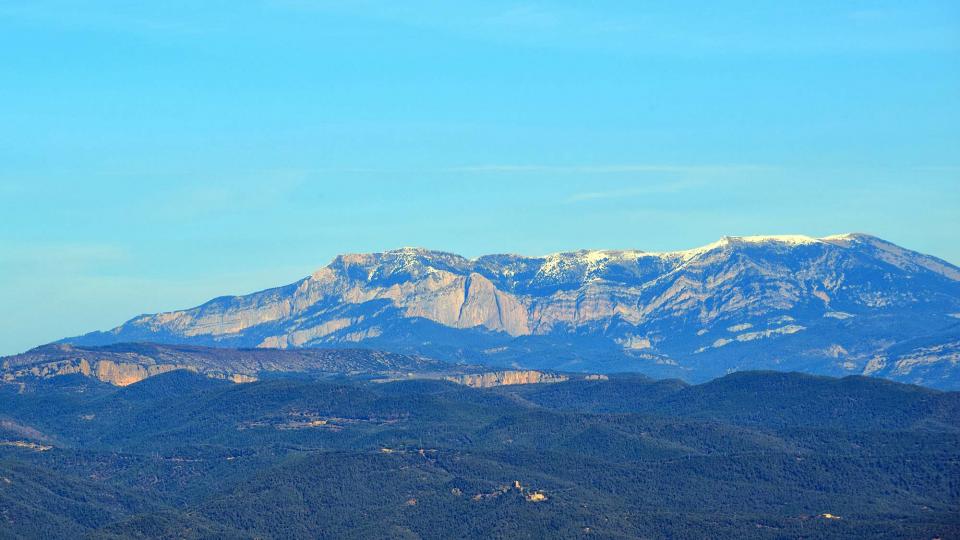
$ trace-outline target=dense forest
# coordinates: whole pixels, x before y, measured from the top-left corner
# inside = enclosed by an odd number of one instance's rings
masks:
[[[476,389],[438,380],[380,382],[361,377],[328,379],[279,377],[248,384],[234,384],[185,371],[172,371],[120,389],[79,375],[0,387],[0,538],[56,538],[455,538],[459,537],[738,538],[960,538],[960,394],[856,377],[841,379],[769,372],[736,373],[699,386],[629,375],[589,380]]]

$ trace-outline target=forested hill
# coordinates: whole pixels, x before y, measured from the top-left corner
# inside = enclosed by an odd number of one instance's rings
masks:
[[[0,537],[355,538],[543,537],[808,538],[950,538],[960,536],[960,395],[861,377],[839,379],[769,372],[738,373],[701,385],[629,375],[477,389],[443,380],[419,379],[379,383],[363,377],[316,380],[302,375],[237,384],[178,369],[121,388],[77,374],[0,387]]]

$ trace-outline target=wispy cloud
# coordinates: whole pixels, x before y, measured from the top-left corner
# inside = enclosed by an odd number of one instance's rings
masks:
[[[194,6],[182,5],[183,9],[193,8],[186,17],[183,10],[179,11],[161,3],[152,6],[145,3],[125,5],[114,3],[101,3],[54,1],[56,2],[8,3],[0,3],[0,19],[16,20],[56,25],[60,27],[104,30],[129,34],[172,35],[176,34],[191,35],[199,35],[208,33],[213,30],[222,30],[226,27],[216,18],[206,17],[200,22],[202,11]]]
[[[915,170],[927,172],[942,172],[953,173],[960,172],[960,166],[925,166],[915,167]]]
[[[123,247],[111,244],[95,243],[38,243],[34,244],[20,243],[5,246],[4,250],[0,251],[0,260],[8,270],[17,269],[18,273],[33,273],[50,271],[59,273],[68,272],[80,272],[93,268],[115,265],[126,260],[129,255]]]
[[[525,173],[540,174],[610,174],[655,173],[722,174],[727,174],[778,170],[774,166],[754,164],[715,164],[693,165],[665,164],[606,164],[574,165],[522,164],[482,164],[478,165],[463,165],[447,167],[388,166],[380,167],[322,167],[300,170],[300,174],[368,174],[457,173],[480,174],[484,173],[499,174]]]
[[[570,173],[606,174],[641,173],[725,173],[759,171],[773,169],[768,166],[748,164],[690,165],[658,164],[622,164],[600,165],[538,165],[507,164],[503,165],[485,165],[465,166],[448,168],[445,172],[482,173],[516,173],[520,172],[565,174]]]
[[[505,10],[493,16],[486,19],[487,23],[498,26],[505,26],[523,28],[549,28],[558,26],[562,22],[561,18],[557,12],[545,9],[541,6],[525,5],[510,6]]]
[[[307,173],[301,170],[272,170],[227,179],[221,178],[194,181],[167,192],[156,201],[151,201],[150,207],[153,215],[169,219],[186,219],[212,215],[226,212],[243,213],[272,206],[279,206],[289,201],[304,183]]]
[[[0,194],[8,195],[12,195],[21,193],[25,191],[23,184],[19,183],[15,183],[11,181],[0,180]]]
[[[703,186],[705,182],[701,180],[684,180],[680,181],[672,181],[649,183],[643,185],[612,189],[580,192],[569,195],[563,202],[569,204],[601,200],[630,198],[656,194],[675,193]]]

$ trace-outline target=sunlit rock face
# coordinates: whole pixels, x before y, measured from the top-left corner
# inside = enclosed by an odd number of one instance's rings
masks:
[[[628,370],[695,380],[747,368],[795,369],[830,374],[874,372],[913,382],[950,385],[957,379],[951,355],[902,350],[896,348],[928,334],[936,334],[948,343],[960,339],[960,268],[868,235],[849,234],[818,238],[801,236],[729,237],[699,248],[672,252],[616,251],[581,251],[540,256],[492,255],[469,259],[454,254],[410,248],[379,253],[343,255],[297,283],[244,296],[218,298],[192,309],[138,317],[112,330],[66,340],[82,344],[147,341],[225,346],[291,348],[354,345],[490,364],[571,370]],[[923,358],[894,371],[866,366],[878,356],[893,366],[893,353]]]
[[[468,374],[446,377],[447,380],[475,388],[486,388],[509,385],[535,384],[563,382],[569,380],[569,376],[558,374],[553,374],[532,370],[508,370],[502,371],[487,372],[478,374]]]
[[[180,369],[188,369],[196,372],[194,367],[186,365],[170,364],[156,364],[152,360],[143,362],[127,362],[108,359],[90,360],[81,356],[65,357],[61,356],[48,362],[24,366],[20,368],[5,366],[2,375],[4,380],[10,382],[18,381],[27,377],[45,379],[68,375],[81,375],[89,377],[117,386],[126,386],[140,381],[152,376]]]
[[[28,382],[71,375],[81,375],[117,386],[127,386],[157,375],[177,370],[186,370],[212,378],[238,383],[255,382],[262,373],[287,372],[321,374],[373,375],[403,378],[420,373],[433,373],[451,368],[448,364],[426,358],[362,349],[295,349],[291,350],[263,349],[244,350],[144,343],[126,343],[94,347],[83,347],[64,344],[45,345],[18,355],[0,358],[0,381],[11,383]]]

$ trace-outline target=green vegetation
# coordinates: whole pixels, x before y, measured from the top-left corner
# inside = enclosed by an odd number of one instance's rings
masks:
[[[864,378],[835,379],[776,373],[739,373],[699,386],[632,376],[478,390],[439,381],[416,380],[390,383],[349,380],[275,379],[237,386],[185,372],[171,372],[119,390],[82,378],[61,377],[24,389],[0,385],[0,441],[35,442],[54,447],[0,446],[0,537],[141,538],[385,538],[524,537],[820,538],[824,537],[923,538],[960,537],[960,395]]]

